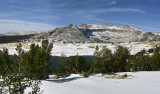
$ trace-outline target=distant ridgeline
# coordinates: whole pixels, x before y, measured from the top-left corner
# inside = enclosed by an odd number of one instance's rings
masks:
[[[41,32],[31,32],[25,33],[27,32],[16,33],[16,32],[8,34],[1,34],[0,37],[0,43],[5,43],[21,41],[36,42],[34,41],[38,42],[42,40],[47,39],[53,42],[70,43],[114,43],[133,42],[145,42],[160,41],[160,34],[158,33],[148,32],[144,32],[136,28],[129,26],[117,26],[112,24],[96,25],[84,24],[76,26],[76,25],[71,24],[65,27],[60,27],[49,31]]]
[[[5,35],[0,35],[0,43],[8,43],[21,42],[24,40],[31,38],[33,35],[15,35],[11,36]]]

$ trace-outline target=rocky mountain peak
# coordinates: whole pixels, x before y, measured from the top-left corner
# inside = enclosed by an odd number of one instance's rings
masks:
[[[108,24],[104,24],[104,26],[114,26],[114,25],[110,23]]]
[[[77,27],[73,24],[69,24],[66,28],[71,28],[75,29]]]

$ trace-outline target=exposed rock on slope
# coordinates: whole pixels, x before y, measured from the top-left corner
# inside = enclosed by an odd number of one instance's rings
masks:
[[[89,39],[97,41],[95,40],[98,40],[104,42],[122,42],[137,41],[140,39],[143,32],[135,28],[128,26],[116,26],[111,24],[99,25],[92,25],[82,24],[84,25],[79,25],[78,27],[83,29],[85,33]]]
[[[74,42],[72,43],[79,42],[77,43],[84,42],[88,42],[90,41],[84,34],[82,30],[81,30],[76,26],[72,24],[68,25],[67,27],[57,28],[47,33],[43,33],[43,34],[41,33],[36,35],[31,39],[48,39],[54,42],[64,42],[69,43]]]

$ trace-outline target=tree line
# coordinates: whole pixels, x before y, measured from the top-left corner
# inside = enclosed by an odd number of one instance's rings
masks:
[[[133,55],[131,55],[129,49],[125,47],[121,46],[117,46],[116,50],[113,52],[109,49],[104,46],[100,50],[98,46],[96,46],[94,54],[93,59],[92,61],[88,61],[86,60],[81,56],[72,56],[67,58],[67,57],[62,56],[62,57],[59,63],[61,65],[57,67],[57,73],[56,71],[57,77],[65,77],[73,73],[76,73],[81,74],[85,76],[88,76],[92,74],[100,73],[104,74],[107,73],[122,72],[126,72],[145,71],[160,71],[160,47],[158,46],[155,47],[148,50],[146,50],[144,49]]]
[[[0,43],[8,43],[21,42],[23,40],[25,40],[30,38],[34,36],[34,34],[31,34],[27,35],[0,35]]]

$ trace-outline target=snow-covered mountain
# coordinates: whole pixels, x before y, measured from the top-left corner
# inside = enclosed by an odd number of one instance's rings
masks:
[[[160,32],[154,32],[155,35],[160,35]]]
[[[13,31],[11,32],[6,33],[3,35],[8,35],[12,36],[19,35],[27,35],[40,33],[43,31],[33,31],[29,32],[17,31],[18,32]]]
[[[84,24],[76,26],[77,25],[70,24],[69,26],[57,28],[49,31],[43,32],[33,32],[29,33],[19,32],[18,34],[14,32],[15,33],[12,33],[6,34],[11,36],[16,35],[21,35],[26,36],[27,34],[27,38],[21,39],[21,41],[40,41],[44,39],[47,39],[54,42],[72,43],[113,43],[130,42],[135,42],[142,41],[140,42],[149,41],[159,41],[160,39],[160,35],[156,33],[148,32],[144,32],[136,28],[129,26],[118,26],[111,24],[98,25]]]
[[[149,32],[144,32],[140,30],[130,26],[118,26],[111,24],[100,25],[96,25],[84,24],[76,26],[76,25],[71,24],[66,27],[58,28],[57,28],[49,32],[45,33],[45,31],[42,35],[42,33],[38,34],[33,37],[32,36],[32,40],[43,39],[49,39],[50,41],[59,42],[68,42],[66,43],[78,42],[82,43],[83,42],[96,42],[100,43],[105,42],[105,43],[112,42],[118,42],[116,43],[125,42],[129,42],[146,41],[159,41],[160,39],[160,35]]]
[[[128,26],[118,26],[110,24],[100,25],[90,25],[85,24],[77,26],[82,29],[83,29],[86,34],[89,39],[90,37],[90,39],[95,41],[96,40],[102,42],[122,42],[137,41],[140,39],[143,33],[142,31],[132,27]]]

